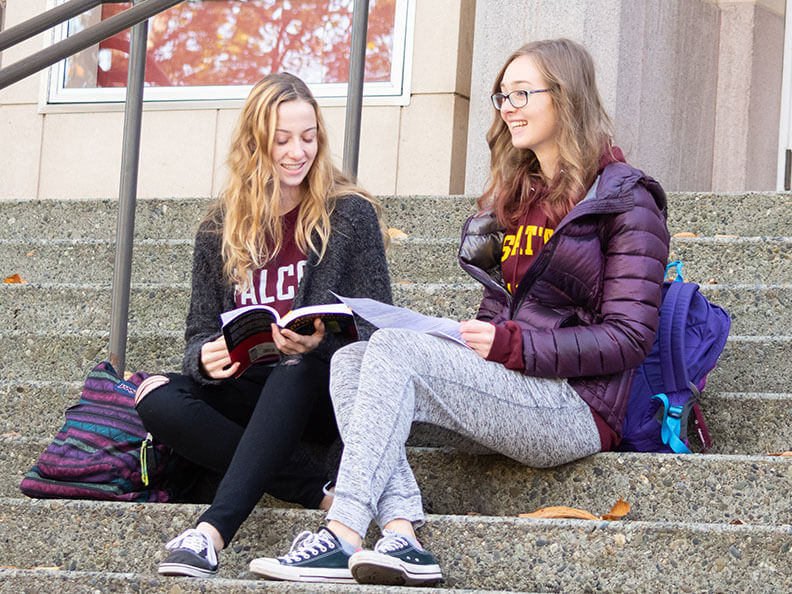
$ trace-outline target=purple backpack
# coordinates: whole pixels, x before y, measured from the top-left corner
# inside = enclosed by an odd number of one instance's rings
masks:
[[[154,443],[144,427],[134,407],[134,397],[138,385],[148,376],[144,373],[136,373],[127,380],[120,379],[111,365],[106,361],[96,366],[87,377],[79,403],[67,409],[65,424],[21,482],[20,489],[27,496],[41,498],[67,498],[146,502],[164,502],[173,499],[174,490],[167,485],[179,460],[166,446]]]
[[[676,261],[669,264],[666,270],[675,267],[677,275],[675,281],[664,283],[658,328],[651,351],[645,360],[636,370],[623,427],[622,440],[617,449],[627,451],[691,453],[687,432],[688,420],[692,410],[694,414],[694,423],[705,453],[711,446],[711,440],[697,401],[706,383],[707,374],[714,368],[727,340],[731,323],[728,313],[702,296],[697,284],[684,282],[681,274],[682,262]]]

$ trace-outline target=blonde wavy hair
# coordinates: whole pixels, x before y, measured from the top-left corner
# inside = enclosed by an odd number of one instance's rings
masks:
[[[381,206],[373,197],[346,177],[332,164],[326,128],[318,104],[306,84],[295,76],[284,72],[267,76],[254,86],[244,104],[233,136],[227,161],[229,176],[219,200],[212,205],[206,219],[222,224],[222,254],[225,278],[243,288],[248,284],[248,273],[262,267],[277,254],[284,242],[280,216],[281,190],[279,176],[271,156],[277,125],[279,105],[291,101],[305,101],[314,108],[317,125],[317,152],[313,163],[302,184],[303,195],[297,220],[295,235],[296,243],[303,253],[314,252],[322,259],[326,251],[331,229],[330,217],[338,197],[353,194],[368,200],[375,208],[386,245],[388,236],[381,215]]]
[[[489,184],[478,202],[479,208],[493,207],[498,220],[505,225],[514,224],[540,193],[531,191],[531,185],[542,184],[547,190],[538,206],[557,224],[585,194],[595,179],[602,153],[612,150],[612,123],[604,109],[596,86],[594,63],[588,51],[579,44],[568,39],[557,39],[531,42],[521,47],[510,56],[498,74],[493,86],[493,93],[501,92],[501,84],[507,67],[518,57],[530,56],[545,80],[557,115],[558,144],[560,157],[558,170],[554,178],[548,179],[543,175],[539,162],[532,150],[514,148],[508,127],[498,111],[486,137],[491,152]]]

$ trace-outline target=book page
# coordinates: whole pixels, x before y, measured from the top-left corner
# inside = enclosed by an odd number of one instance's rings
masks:
[[[341,303],[335,303],[331,304],[325,304],[306,306],[290,311],[281,318],[279,326],[286,327],[294,320],[304,316],[311,316],[312,318],[324,314],[342,314],[351,315],[352,313],[349,307]]]
[[[333,294],[357,314],[378,328],[399,328],[412,330],[448,339],[470,348],[463,340],[459,331],[460,322],[447,318],[432,317],[401,307],[385,304],[369,298],[350,298]]]
[[[221,313],[220,316],[222,325],[227,325],[230,321],[251,311],[262,310],[268,313],[278,324],[280,320],[278,312],[272,307],[265,305],[248,305],[250,306],[245,306]]]

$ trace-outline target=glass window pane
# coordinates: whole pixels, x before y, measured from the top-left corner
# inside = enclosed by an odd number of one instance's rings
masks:
[[[206,0],[186,2],[150,19],[146,83],[150,87],[178,87],[251,85],[270,72],[290,71],[312,85],[347,82],[353,0]],[[115,87],[125,87],[130,33],[126,31],[101,43],[98,47],[69,59],[64,70],[63,87],[69,89]],[[397,0],[370,0],[365,81],[370,82],[389,82],[392,75]],[[68,31],[72,34],[100,19],[104,20],[127,8],[130,4],[107,4],[71,22]]]

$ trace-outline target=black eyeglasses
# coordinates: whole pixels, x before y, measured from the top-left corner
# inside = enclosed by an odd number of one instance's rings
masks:
[[[514,108],[520,108],[526,105],[531,94],[551,91],[547,88],[545,89],[529,90],[515,90],[507,94],[501,93],[496,93],[491,96],[491,100],[493,105],[496,110],[500,110],[507,99]]]

